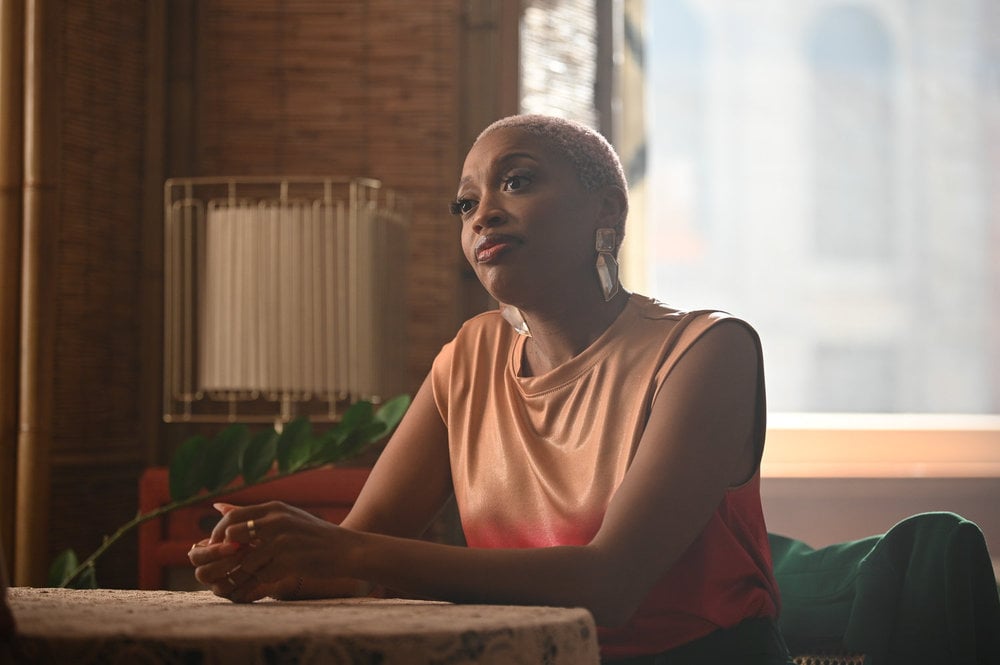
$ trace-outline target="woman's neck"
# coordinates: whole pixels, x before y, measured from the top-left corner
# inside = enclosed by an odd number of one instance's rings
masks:
[[[622,290],[611,301],[585,306],[559,306],[548,308],[521,309],[532,335],[526,342],[522,370],[523,376],[537,376],[553,370],[581,353],[602,335],[618,317],[626,306],[630,294]]]

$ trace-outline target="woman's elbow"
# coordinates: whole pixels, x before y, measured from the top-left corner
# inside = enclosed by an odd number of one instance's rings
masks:
[[[576,604],[584,607],[590,611],[599,626],[610,628],[618,627],[629,621],[650,591],[649,576],[638,567],[633,559],[623,556],[619,548],[612,548],[593,542],[581,549],[586,566],[574,569],[578,596]]]
[[[639,602],[626,602],[622,599],[608,598],[591,603],[589,609],[597,625],[607,628],[617,628],[628,622],[638,608]]]
[[[634,589],[629,589],[629,585],[623,582],[620,575],[606,584],[596,585],[592,589],[592,594],[585,604],[599,626],[610,628],[618,627],[628,622],[640,605],[646,594],[644,590]]]

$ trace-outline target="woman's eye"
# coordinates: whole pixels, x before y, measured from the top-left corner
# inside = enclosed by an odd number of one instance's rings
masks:
[[[476,206],[476,202],[470,199],[458,199],[450,203],[450,212],[454,215],[465,215],[471,212]]]
[[[505,178],[502,183],[504,191],[515,191],[524,187],[530,180],[524,175],[516,175],[511,175]]]

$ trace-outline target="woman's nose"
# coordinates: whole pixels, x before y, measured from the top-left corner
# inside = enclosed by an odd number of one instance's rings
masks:
[[[506,220],[506,215],[505,211],[490,200],[484,199],[478,205],[473,222],[473,229],[475,233],[480,234],[489,229],[503,224]]]

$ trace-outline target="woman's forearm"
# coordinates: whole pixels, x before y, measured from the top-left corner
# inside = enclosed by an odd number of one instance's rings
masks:
[[[624,584],[621,575],[612,575],[605,555],[595,546],[565,546],[531,549],[486,549],[468,548],[359,532],[344,532],[348,542],[344,574],[409,594],[456,602],[471,602],[585,607],[592,612],[600,625],[614,625],[627,619],[641,599]]]

